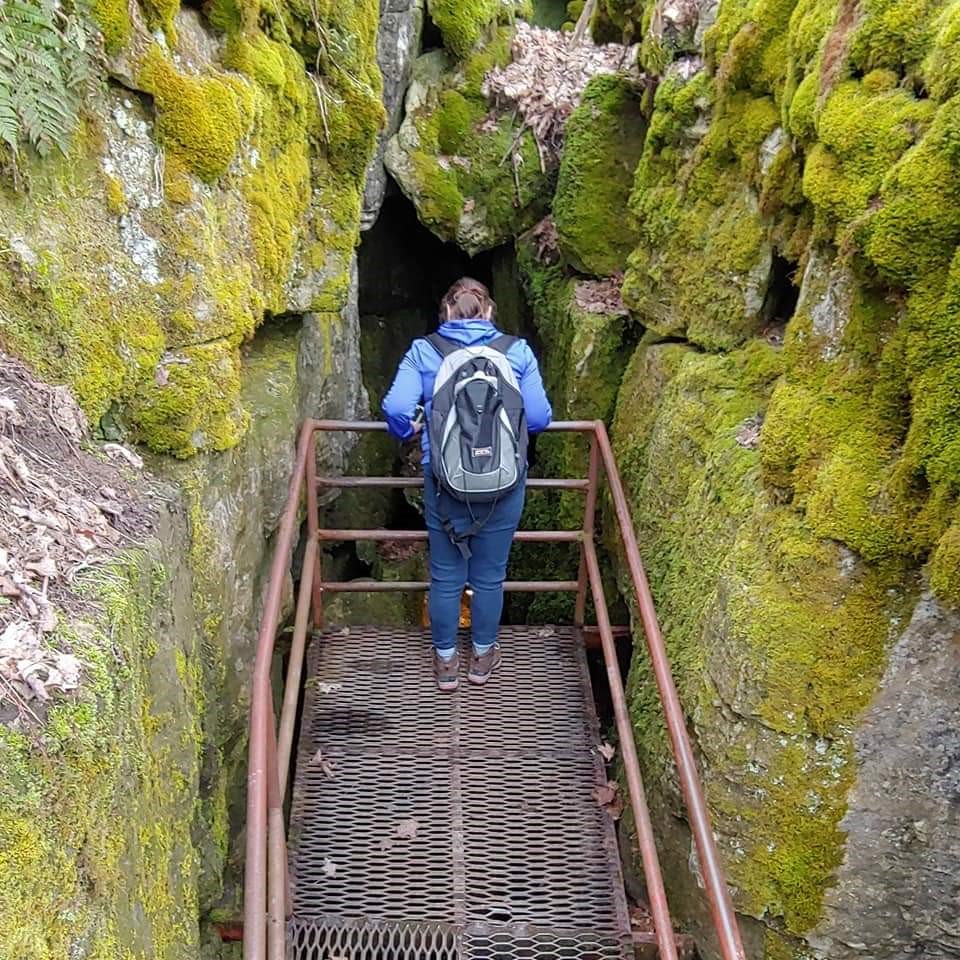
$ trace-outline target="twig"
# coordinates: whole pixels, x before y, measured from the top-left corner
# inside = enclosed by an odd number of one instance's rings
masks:
[[[578,45],[583,42],[584,36],[588,34],[590,23],[593,18],[597,4],[597,0],[587,0],[572,34],[571,41],[572,45]]]

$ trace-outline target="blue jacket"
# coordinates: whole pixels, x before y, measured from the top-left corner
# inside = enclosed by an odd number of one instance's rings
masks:
[[[431,408],[435,377],[442,361],[440,354],[425,338],[414,340],[401,362],[393,383],[382,404],[390,434],[403,441],[413,435],[413,420],[417,405],[424,404],[428,423]],[[529,433],[536,433],[545,429],[551,421],[552,410],[544,389],[537,361],[528,343],[521,338],[509,348],[507,356],[519,384],[524,403]],[[447,339],[466,346],[487,344],[502,334],[490,321],[481,319],[446,321],[436,331]],[[421,433],[422,463],[429,464],[429,439],[426,427]]]

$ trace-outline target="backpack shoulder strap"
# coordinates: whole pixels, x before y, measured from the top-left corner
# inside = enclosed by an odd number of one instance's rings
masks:
[[[441,356],[445,358],[460,349],[459,345],[437,333],[433,333],[426,337],[427,341],[436,349]]]
[[[513,345],[519,341],[519,337],[507,334],[502,334],[487,344],[487,346],[505,355]]]

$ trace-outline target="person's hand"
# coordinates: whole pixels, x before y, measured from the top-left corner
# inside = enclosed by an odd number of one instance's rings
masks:
[[[413,422],[412,426],[413,428],[413,435],[414,437],[418,436],[421,432],[423,428],[423,420],[418,420]]]

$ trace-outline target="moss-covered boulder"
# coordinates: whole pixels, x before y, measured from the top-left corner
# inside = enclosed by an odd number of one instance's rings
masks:
[[[636,234],[624,215],[632,186],[634,171],[641,155],[646,127],[638,90],[629,78],[612,75],[596,77],[588,84],[580,104],[567,122],[561,163],[552,209],[561,251],[576,270],[597,276],[608,276],[625,268],[627,256],[636,245]]]
[[[209,924],[242,914],[244,796],[251,669],[274,537],[285,501],[298,425],[305,414],[353,418],[364,395],[353,369],[336,385],[338,358],[357,356],[357,319],[344,316],[324,343],[289,324],[269,331],[244,350],[241,402],[254,413],[244,438],[226,453],[200,455],[183,464],[158,456],[148,458],[152,476],[140,477],[144,500],[156,519],[144,541],[82,579],[91,615],[80,620],[63,618],[59,637],[85,665],[79,691],[52,704],[43,724],[19,728],[0,722],[0,860],[7,878],[0,896],[0,955],[55,960],[63,957],[198,960],[202,941],[216,941]],[[326,397],[317,398],[313,372],[327,369]],[[322,454],[342,470],[342,452],[321,442]]]
[[[501,26],[491,40],[457,65],[442,51],[431,51],[416,62],[406,105],[406,117],[397,135],[388,144],[385,157],[387,168],[416,207],[420,220],[441,239],[455,242],[471,254],[498,246],[531,226],[545,212],[551,186],[549,175],[541,169],[540,156],[532,133],[516,123],[512,113],[498,111],[488,103],[480,88],[487,70],[510,61],[511,28]]]
[[[762,145],[777,129],[778,117],[772,97],[741,94],[716,104],[711,78],[703,72],[689,76],[680,69],[670,72],[660,84],[642,158],[638,166],[630,205],[639,229],[639,244],[630,256],[624,286],[624,299],[645,325],[664,335],[681,335],[709,349],[729,348],[760,331],[765,321],[765,306],[770,282],[773,252],[768,224],[760,208],[757,184],[760,174]]]
[[[829,878],[842,859],[843,837],[837,828],[856,769],[847,733],[872,695],[895,621],[912,591],[901,564],[867,566],[845,547],[821,538],[802,515],[763,496],[754,425],[770,415],[770,392],[782,373],[785,358],[774,348],[756,343],[726,356],[701,355],[682,345],[651,345],[638,349],[625,376],[614,425],[615,442],[679,690],[694,723],[701,754],[701,768],[738,908],[753,917],[779,916],[787,933],[799,935],[817,922]],[[632,709],[650,781],[657,783],[659,817],[671,851],[667,859],[680,864],[689,854],[689,834],[670,825],[681,804],[647,661],[640,659],[631,677]],[[756,955],[788,955],[791,943],[769,933]],[[711,939],[707,915],[694,909],[690,918],[708,943]]]
[[[268,314],[340,309],[349,295],[349,265],[357,235],[364,177],[383,112],[375,58],[377,4],[369,1],[306,10],[287,4],[253,15],[230,4],[213,5],[205,14],[173,5],[162,23],[169,26],[163,39],[149,33],[152,13],[135,5],[123,11],[124,41],[111,50],[109,70],[153,105],[117,85],[107,88],[87,117],[67,159],[32,163],[29,195],[5,182],[0,188],[3,257],[0,266],[0,345],[30,361],[45,378],[70,384],[94,424],[107,416],[106,432],[121,431],[159,451],[181,456],[231,447],[243,436],[249,417],[240,400],[242,347]],[[313,59],[322,73],[319,89],[308,77],[304,58],[317,50],[306,29],[318,16],[332,35],[352,38],[334,62]],[[93,9],[107,32],[117,11],[110,4]]]

